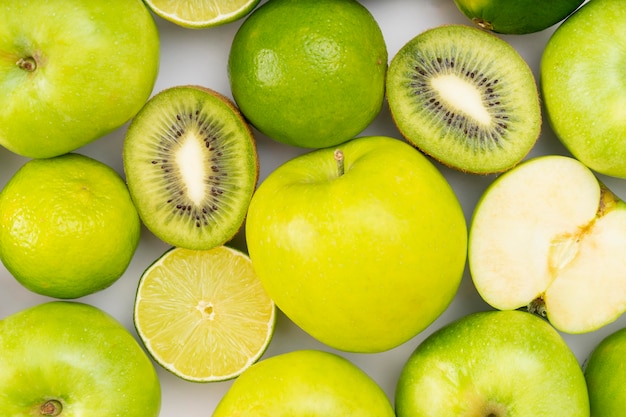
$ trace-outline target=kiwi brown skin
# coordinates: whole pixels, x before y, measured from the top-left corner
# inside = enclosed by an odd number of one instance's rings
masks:
[[[402,136],[411,144],[443,165],[462,172],[476,174],[496,174],[509,170],[525,158],[539,138],[542,122],[540,99],[536,82],[530,67],[510,44],[493,34],[469,25],[449,24],[432,28],[418,34],[403,46],[392,59],[387,76],[386,92],[392,119]],[[447,94],[438,89],[433,80],[445,78]],[[476,112],[489,113],[488,122],[475,116]],[[472,85],[472,94],[467,94],[469,88],[455,88]],[[473,95],[472,101],[466,98]]]
[[[235,104],[226,96],[210,88],[198,85],[181,85],[165,89],[150,99],[130,124],[124,141],[123,158],[127,184],[142,222],[156,237],[173,246],[197,250],[206,250],[228,242],[241,230],[247,213],[247,207],[259,179],[259,163],[253,131]],[[192,151],[183,154],[182,147],[190,142]],[[189,168],[193,170],[191,179],[189,175]]]

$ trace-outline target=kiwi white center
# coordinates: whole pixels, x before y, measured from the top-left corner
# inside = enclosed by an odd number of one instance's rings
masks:
[[[455,75],[449,74],[444,74],[431,78],[431,86],[438,92],[442,100],[446,102],[448,106],[462,112],[484,126],[489,126],[491,123],[491,117],[489,113],[483,105],[483,100],[480,92],[471,84]]]
[[[205,198],[205,185],[201,179],[206,178],[205,165],[203,158],[204,152],[201,146],[202,140],[189,132],[181,143],[176,155],[176,162],[182,178],[182,183],[187,187],[187,197],[196,204],[200,206]]]

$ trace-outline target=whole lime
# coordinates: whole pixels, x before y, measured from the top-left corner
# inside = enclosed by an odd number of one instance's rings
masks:
[[[258,130],[277,141],[300,147],[315,148],[331,146],[347,141],[365,129],[380,112],[384,97],[384,83],[388,60],[386,44],[379,26],[369,11],[355,0],[272,0],[259,7],[248,16],[234,37],[229,58],[228,69],[233,97],[243,114]]]
[[[53,158],[29,160],[17,171],[0,193],[0,259],[12,275],[23,285],[32,291],[43,295],[60,298],[77,298],[103,289],[109,286],[121,276],[129,264],[139,243],[141,224],[125,183],[115,170],[103,163],[81,154],[67,154]]]
[[[538,32],[546,29],[560,22],[580,6],[584,0],[553,0],[549,1],[541,0],[454,0],[459,10],[479,27],[493,32],[505,34],[525,34]]]

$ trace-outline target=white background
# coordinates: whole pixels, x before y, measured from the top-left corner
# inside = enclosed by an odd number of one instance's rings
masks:
[[[160,29],[162,50],[160,74],[154,89],[155,93],[167,87],[185,84],[201,84],[231,97],[226,67],[231,41],[242,21],[215,28],[196,30],[182,28],[156,17],[156,21]],[[382,28],[388,46],[389,60],[410,39],[426,29],[443,24],[457,23],[468,24],[468,20],[457,10],[452,0],[362,0],[363,4],[370,10]],[[477,294],[466,269],[462,284],[452,304],[437,321],[415,338],[392,350],[376,354],[351,354],[339,352],[359,366],[379,383],[392,401],[397,378],[404,363],[417,344],[435,330],[450,321],[475,311],[490,309]],[[169,247],[144,229],[141,242],[134,258],[126,273],[110,288],[79,300],[100,307],[113,315],[135,334],[132,322],[132,309],[137,282],[143,270]],[[183,381],[157,366],[162,385],[162,417],[199,416],[210,416],[217,403],[232,382],[201,384]],[[32,293],[20,286],[4,268],[0,266],[0,318],[27,307],[50,300]],[[486,187],[495,177],[464,174],[439,166],[456,192],[462,204],[468,223],[476,202]],[[329,349],[315,341],[295,326],[284,316],[279,314],[274,337],[265,357],[296,349],[307,348]],[[127,124],[117,131],[77,151],[113,166],[123,176],[121,150]],[[274,142],[255,131],[260,159],[261,181],[280,163],[305,151]],[[502,36],[523,55],[537,77],[542,50],[555,27],[539,33],[526,35]],[[580,335],[563,335],[582,364],[594,346],[605,336],[626,324],[626,318],[622,317],[616,322],[590,334]],[[542,135],[529,157],[544,154],[567,154],[545,122]],[[377,119],[361,135],[376,134],[401,138],[391,119],[386,105]],[[4,185],[10,177],[26,160],[0,148],[0,186]],[[619,196],[626,199],[626,180],[600,177]],[[232,244],[245,249],[243,236],[239,234]]]

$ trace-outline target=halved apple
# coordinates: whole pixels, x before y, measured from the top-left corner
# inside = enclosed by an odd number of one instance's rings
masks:
[[[626,309],[626,204],[604,186],[588,168],[576,159],[565,156],[552,155],[538,157],[528,160],[497,178],[487,189],[476,206],[470,226],[468,262],[473,281],[477,290],[484,300],[493,307],[502,310],[526,308],[530,311],[544,316],[559,330],[568,333],[586,333],[597,329],[617,319]]]

